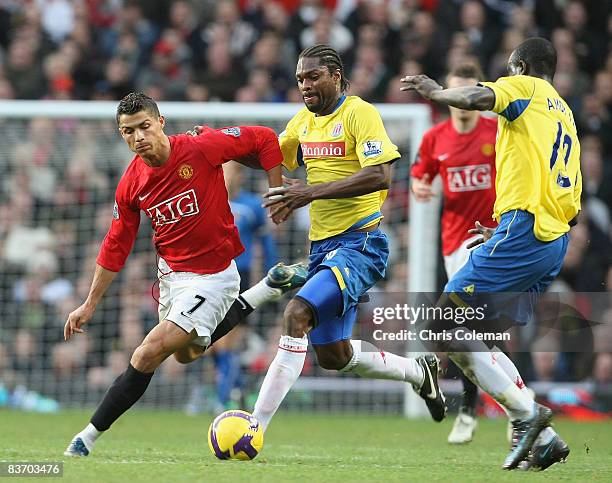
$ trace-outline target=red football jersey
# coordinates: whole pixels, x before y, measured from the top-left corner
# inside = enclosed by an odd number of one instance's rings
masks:
[[[115,204],[111,226],[102,244],[97,260],[98,264],[111,271],[121,270],[133,246],[139,226],[141,209],[150,218],[154,232],[153,241],[158,253],[174,271],[185,271],[203,274],[216,273],[225,269],[243,250],[230,208],[221,165],[226,161],[254,154],[258,156],[262,166],[269,168],[281,164],[283,158],[276,135],[270,128],[258,127],[232,127],[218,130],[206,129],[201,135],[193,137],[185,134],[170,136],[171,152],[167,161],[161,167],[150,167],[136,154],[120,180],[116,192]]]
[[[481,116],[475,128],[469,133],[461,134],[455,130],[450,119],[434,126],[423,136],[417,159],[411,169],[411,176],[421,179],[426,172],[433,179],[439,173],[443,182],[444,203],[441,223],[442,245],[443,255],[448,255],[455,251],[470,235],[467,230],[474,227],[475,220],[491,228],[496,224],[491,221],[495,199],[495,143],[498,120]]]

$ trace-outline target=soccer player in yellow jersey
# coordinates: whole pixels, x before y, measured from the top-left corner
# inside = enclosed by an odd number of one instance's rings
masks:
[[[387,237],[379,228],[382,218],[381,209],[390,181],[390,164],[400,156],[395,145],[389,139],[378,111],[370,104],[355,96],[344,96],[348,86],[342,62],[337,52],[327,45],[317,45],[303,51],[299,57],[296,70],[296,79],[306,106],[291,119],[279,139],[286,169],[293,170],[302,165],[307,169],[307,185],[293,180],[288,187],[271,191],[265,206],[271,207],[270,217],[281,223],[297,208],[310,204],[311,215],[309,273],[306,283],[288,304],[284,314],[284,334],[280,339],[278,351],[264,379],[253,413],[265,429],[287,393],[302,371],[309,338],[322,368],[351,372],[370,378],[401,380],[411,383],[425,401],[435,421],[443,420],[446,411],[445,400],[437,384],[438,360],[433,354],[414,359],[383,352],[366,342],[351,339],[359,298],[385,275],[388,255]]]
[[[531,319],[535,299],[548,287],[560,270],[567,247],[569,229],[576,223],[580,208],[581,183],[580,164],[580,147],[571,110],[552,85],[556,64],[556,51],[548,39],[530,38],[519,45],[510,56],[508,63],[509,76],[475,86],[444,89],[431,79],[424,75],[404,77],[402,90],[413,89],[432,101],[467,110],[491,110],[499,114],[496,148],[496,199],[493,216],[500,224],[494,231],[480,226],[470,231],[483,236],[477,241],[468,261],[448,282],[441,304],[473,305],[481,294],[497,292],[497,296],[486,299],[493,301],[506,300],[500,292],[526,292],[512,307],[495,306],[487,311],[487,323],[510,319],[522,325]],[[507,410],[513,425],[512,449],[502,467],[510,470],[518,466],[543,469],[567,457],[570,448],[548,427],[552,416],[550,409],[535,403],[527,391],[514,364],[501,352],[484,353],[474,349],[474,345],[465,346],[456,343],[446,346],[450,356],[474,382],[493,397]]]

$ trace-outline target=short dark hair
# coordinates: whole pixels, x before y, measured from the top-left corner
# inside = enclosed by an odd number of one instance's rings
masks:
[[[517,61],[521,60],[529,65],[531,73],[548,76],[552,78],[555,74],[557,61],[557,53],[552,43],[547,39],[539,37],[533,37],[524,41],[515,49]]]
[[[118,124],[120,116],[124,114],[130,115],[135,114],[141,111],[146,111],[150,114],[159,117],[160,113],[156,102],[150,97],[141,92],[131,92],[121,99],[117,108],[116,119]]]
[[[341,89],[344,93],[350,87],[350,83],[346,77],[343,63],[337,51],[328,45],[324,44],[318,44],[305,49],[300,53],[299,58],[318,58],[321,66],[322,65],[326,66],[331,75],[335,70],[339,70],[341,75]]]
[[[475,79],[479,81],[483,80],[483,73],[481,67],[475,62],[463,62],[458,64],[450,70],[447,76],[447,80],[451,77],[458,77],[464,79]]]

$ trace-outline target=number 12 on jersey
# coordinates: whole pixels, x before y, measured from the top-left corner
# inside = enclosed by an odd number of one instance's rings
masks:
[[[563,141],[562,147],[565,148],[564,165],[563,171],[560,171],[556,181],[559,186],[563,188],[567,188],[571,187],[571,182],[569,178],[563,174],[566,170],[570,155],[572,146],[572,139],[569,134],[563,135],[562,123],[558,122],[558,129],[550,160],[550,168],[551,172],[556,163],[561,145],[561,141]]]

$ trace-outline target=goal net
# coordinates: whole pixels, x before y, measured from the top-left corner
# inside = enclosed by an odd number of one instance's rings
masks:
[[[63,327],[68,314],[86,298],[99,246],[110,224],[116,183],[132,156],[116,130],[115,102],[5,101],[0,104],[0,165],[3,173],[0,194],[0,404],[39,410],[96,405],[113,379],[125,369],[131,353],[157,321],[156,255],[151,242],[150,222],[144,217],[136,243],[126,265],[105,296],[85,334],[63,342]],[[378,290],[405,291],[434,291],[437,250],[436,206],[412,204],[409,211],[408,172],[421,138],[431,122],[427,105],[379,105],[379,109],[391,139],[397,144],[403,157],[394,164],[392,188],[384,207],[385,229],[391,240],[390,276]],[[385,381],[367,381],[322,370],[310,352],[303,376],[287,398],[286,407],[316,410],[402,412],[406,401],[405,384]],[[270,104],[160,103],[160,110],[167,120],[166,133],[184,132],[199,123],[216,127],[249,124],[270,125],[278,134],[301,104]],[[213,408],[216,379],[214,357],[204,357],[192,365],[180,365],[170,358],[159,368],[140,406],[183,409],[197,395],[204,410]],[[275,352],[285,300],[256,310],[239,344],[242,372],[239,387],[243,405],[251,407],[266,369]],[[283,225],[271,229],[279,259],[290,264],[307,257],[308,213],[303,209]],[[266,180],[262,172],[244,168],[243,189],[258,194],[265,192]],[[266,271],[261,247],[255,246],[251,274],[252,284],[264,276]],[[414,229],[409,234],[409,218]]]

